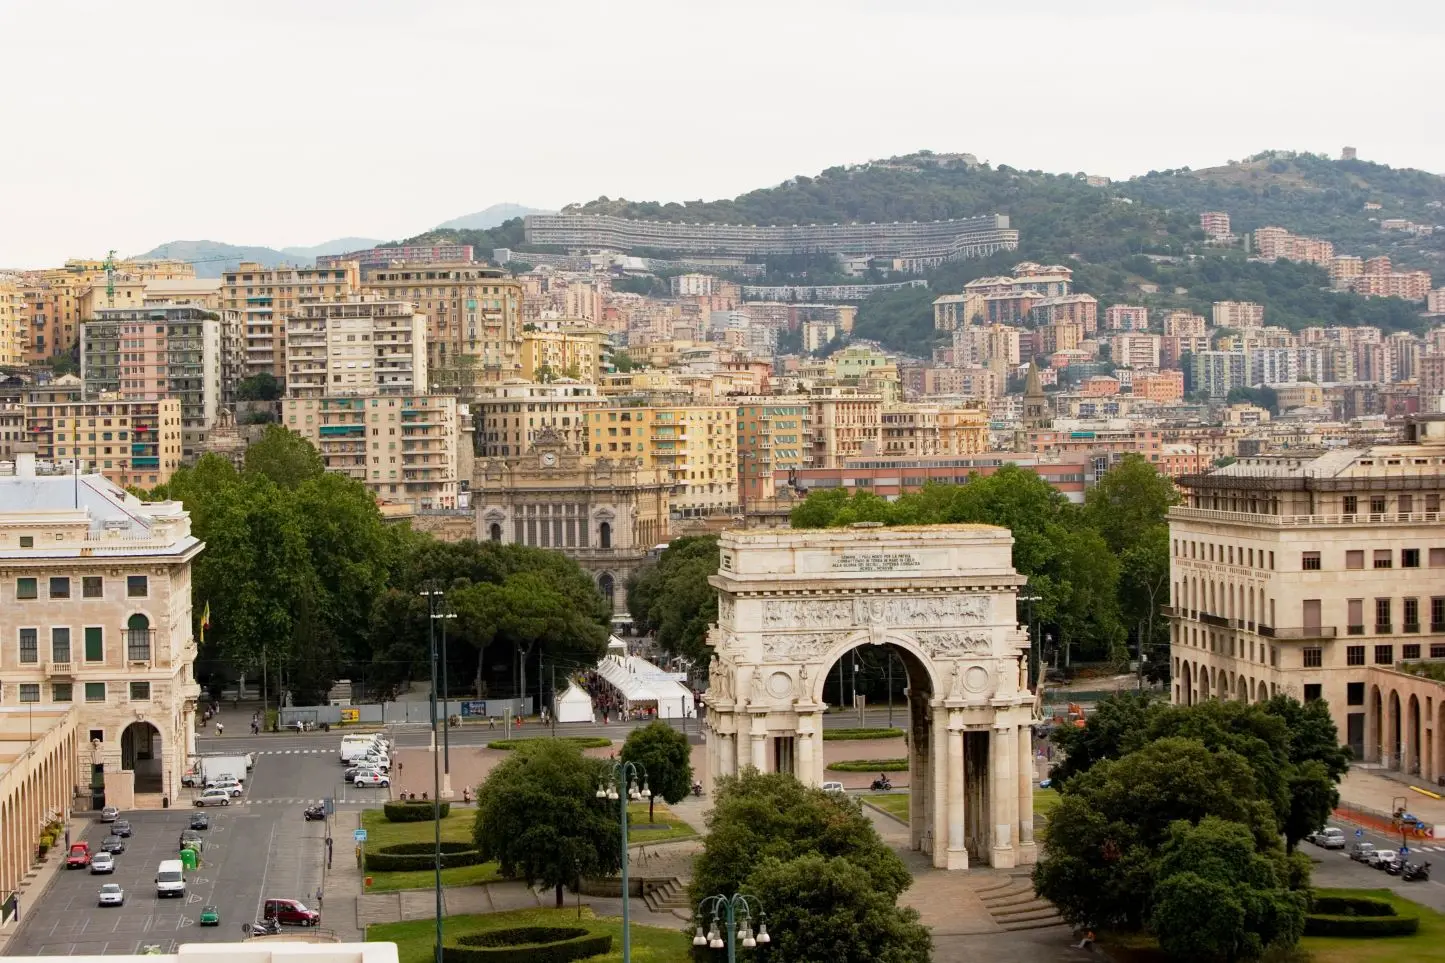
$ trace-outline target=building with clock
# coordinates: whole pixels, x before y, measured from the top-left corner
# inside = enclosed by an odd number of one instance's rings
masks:
[[[639,457],[617,458],[588,455],[571,448],[558,433],[543,429],[532,442],[527,454],[519,458],[477,458],[472,476],[472,501],[477,539],[551,549],[565,553],[588,571],[617,614],[626,613],[625,580],[647,560],[649,551],[668,540],[672,481],[663,469],[644,467]]]

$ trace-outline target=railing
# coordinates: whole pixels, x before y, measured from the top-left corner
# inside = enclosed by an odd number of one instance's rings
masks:
[[[1208,624],[1226,628],[1231,627],[1231,621],[1227,618],[1210,613],[1201,613],[1199,620]]]
[[[1441,511],[1371,513],[1366,512],[1307,515],[1281,515],[1175,506],[1169,510],[1170,516],[1182,519],[1208,520],[1269,527],[1305,527],[1359,525],[1439,523],[1445,516]]]
[[[1365,635],[1365,627],[1362,623],[1358,625],[1351,625],[1347,626],[1347,635]]]
[[[1259,630],[1260,635],[1282,640],[1300,640],[1331,639],[1337,637],[1337,627],[1333,626],[1275,627],[1260,625]]]
[[[49,676],[61,677],[70,676],[74,674],[73,662],[68,661],[52,661],[48,663],[47,672]]]

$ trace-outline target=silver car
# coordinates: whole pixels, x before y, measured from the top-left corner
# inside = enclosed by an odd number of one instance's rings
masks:
[[[101,886],[98,896],[98,906],[123,906],[125,898],[124,889],[117,883],[106,883]]]
[[[102,851],[95,854],[92,858],[90,864],[90,874],[104,874],[113,873],[115,868],[115,856],[110,852]]]

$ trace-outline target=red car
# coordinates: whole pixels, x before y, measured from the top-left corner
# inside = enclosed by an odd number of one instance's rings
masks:
[[[309,909],[299,900],[271,898],[265,900],[263,916],[268,919],[273,918],[283,925],[317,926],[320,921],[320,913]]]
[[[75,842],[70,848],[66,860],[67,869],[88,867],[91,861],[91,851],[87,842]]]

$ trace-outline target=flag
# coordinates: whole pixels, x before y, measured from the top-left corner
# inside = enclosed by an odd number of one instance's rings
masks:
[[[210,619],[209,602],[207,602],[202,614],[200,624],[200,642],[204,643],[205,630],[210,626]]]

